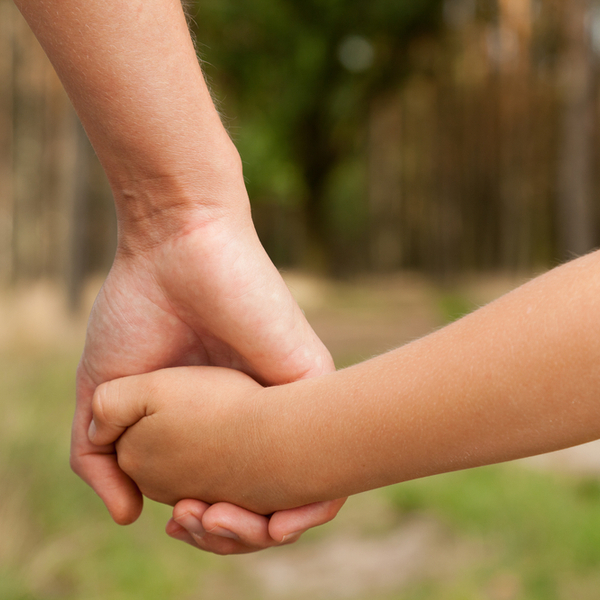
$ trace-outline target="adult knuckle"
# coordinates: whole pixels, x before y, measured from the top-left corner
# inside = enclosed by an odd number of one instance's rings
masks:
[[[75,454],[71,454],[69,460],[70,468],[76,475],[81,476],[82,472],[83,472],[83,468],[81,460],[79,456]]]

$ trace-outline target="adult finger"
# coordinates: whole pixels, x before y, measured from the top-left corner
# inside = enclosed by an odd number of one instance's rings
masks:
[[[212,505],[204,512],[202,519],[202,525],[207,532],[241,542],[244,546],[255,549],[263,549],[275,545],[275,541],[270,536],[268,531],[269,525],[269,518],[255,513],[226,502],[220,502]]]
[[[136,484],[119,468],[113,444],[99,446],[92,444],[88,438],[88,430],[91,420],[91,399],[95,387],[88,375],[80,370],[77,379],[77,403],[72,430],[71,453],[70,461],[73,471],[92,487],[105,504],[115,522],[124,525],[134,522],[141,512],[143,504],[143,498]]]
[[[143,497],[136,484],[119,468],[115,454],[99,454],[95,452],[77,457],[71,461],[72,469],[87,483],[92,487],[105,504],[113,520],[120,525],[132,524],[140,515],[143,507]]]
[[[199,549],[221,555],[248,553],[274,546],[275,542],[268,537],[268,519],[231,505],[226,505],[235,510],[228,510],[222,511],[222,503],[211,506],[198,500],[183,500],[176,505],[173,512],[173,517],[167,525],[166,531],[171,537],[187,543]],[[229,517],[223,513],[235,513],[237,509],[239,513],[236,518],[246,518],[249,522],[246,526],[253,534],[253,539],[249,541],[224,528],[223,525],[230,526]],[[219,509],[212,512],[213,506]],[[219,520],[219,512],[223,518]],[[212,518],[216,515],[217,519]]]
[[[311,528],[322,525],[332,520],[337,514],[345,502],[347,498],[315,503],[296,508],[279,511],[273,514],[269,521],[269,536],[278,543],[283,543],[288,541],[297,539],[303,532]]]

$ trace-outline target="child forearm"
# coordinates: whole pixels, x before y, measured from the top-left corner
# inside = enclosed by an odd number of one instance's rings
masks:
[[[268,459],[264,475],[285,484],[286,492],[300,503],[342,496],[404,480],[531,455],[589,441],[600,435],[600,254],[594,253],[550,272],[446,328],[382,356],[328,376],[266,390],[257,404],[258,426]]]
[[[413,478],[512,459],[578,444],[600,437],[600,253],[595,253],[552,271],[449,326],[394,351],[339,372],[266,389],[239,372],[208,367],[171,369],[110,382],[98,389],[94,401],[94,430],[90,436],[96,445],[117,440],[119,463],[148,497],[171,504],[182,498],[197,498],[210,503],[224,500],[264,514],[279,510],[343,496]]]

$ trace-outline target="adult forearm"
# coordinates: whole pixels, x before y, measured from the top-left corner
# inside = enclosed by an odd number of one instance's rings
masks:
[[[109,178],[118,208],[142,217],[159,212],[175,203],[181,208],[219,201],[206,191],[223,170],[238,169],[238,157],[222,125],[203,78],[179,0],[127,0],[15,0],[18,6],[49,56],[77,111]]]
[[[289,483],[291,493],[303,502],[315,499],[332,498],[418,477],[507,460],[566,447],[600,437],[600,261],[600,254],[596,253],[554,270],[448,327],[390,353],[335,374],[266,391],[264,403],[257,408],[264,439],[276,439],[275,452],[269,462],[270,477]],[[283,401],[282,394],[289,393],[290,401]]]

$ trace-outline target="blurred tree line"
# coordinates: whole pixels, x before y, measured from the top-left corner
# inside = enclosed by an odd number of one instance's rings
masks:
[[[420,269],[445,279],[466,269],[537,269],[592,249],[598,241],[600,179],[597,170],[599,108],[597,68],[600,45],[600,6],[597,0],[203,0],[187,0],[187,9],[204,69],[225,122],[240,151],[259,235],[277,265],[316,268],[338,276],[362,270]],[[79,284],[86,274],[109,266],[114,246],[114,221],[109,193],[98,165],[48,63],[10,0],[0,0],[0,225],[0,267],[7,281],[48,275],[66,282],[75,304]]]

